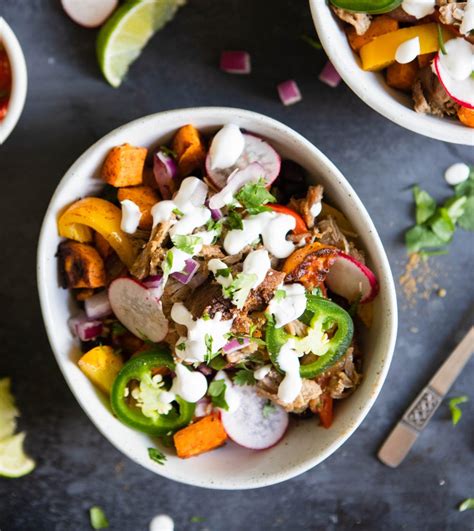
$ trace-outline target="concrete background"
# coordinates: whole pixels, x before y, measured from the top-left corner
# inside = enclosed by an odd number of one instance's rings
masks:
[[[457,503],[474,495],[473,452],[473,362],[454,385],[451,396],[472,393],[459,425],[452,427],[448,407],[444,403],[402,466],[394,471],[383,466],[374,455],[398,417],[467,329],[468,319],[472,321],[473,235],[458,231],[447,255],[430,260],[434,282],[448,291],[444,300],[434,294],[411,308],[399,291],[400,327],[395,357],[382,394],[361,427],[343,447],[320,466],[289,482],[257,491],[215,492],[172,483],[138,467],[120,454],[99,434],[79,407],[60,374],[44,333],[35,282],[35,255],[39,229],[49,199],[62,175],[82,152],[105,133],[137,117],[165,109],[204,105],[229,105],[259,111],[287,123],[308,138],[336,163],[353,185],[373,217],[387,250],[397,282],[407,260],[401,234],[413,221],[410,186],[418,182],[440,200],[451,193],[441,177],[445,168],[456,161],[473,161],[473,150],[420,137],[391,123],[368,108],[344,85],[330,90],[316,78],[325,60],[324,53],[316,51],[300,40],[300,34],[314,34],[308,7],[304,0],[194,0],[181,10],[175,20],[153,39],[119,91],[109,87],[100,76],[94,55],[95,32],[81,28],[64,16],[57,0],[0,0],[0,12],[16,31],[26,55],[29,73],[29,94],[21,121],[0,152],[0,298],[0,376],[11,375],[22,416],[20,426],[28,432],[27,449],[39,464],[32,475],[16,480],[0,479],[0,530],[89,530],[87,509],[95,503],[104,507],[114,530],[146,530],[153,515],[166,512],[175,519],[177,531],[361,530],[474,530],[473,512],[458,513]],[[218,71],[218,60],[221,49],[244,49],[252,53],[252,76],[231,76]],[[291,77],[298,81],[304,100],[286,109],[277,98],[275,84]],[[192,516],[204,517],[204,522],[191,523]]]

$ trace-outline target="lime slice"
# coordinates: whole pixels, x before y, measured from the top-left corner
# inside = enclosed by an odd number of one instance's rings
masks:
[[[31,472],[35,467],[35,462],[24,453],[23,446],[24,440],[26,433],[22,432],[0,441],[0,476],[15,478],[23,476]]]
[[[0,440],[12,436],[16,428],[16,419],[19,415],[19,411],[15,406],[13,395],[11,393],[10,388],[11,382],[9,378],[2,378],[0,381]]]
[[[97,44],[97,52],[99,64],[104,76],[113,87],[118,87],[121,83],[133,61],[140,55],[141,51],[154,34],[172,19],[178,8],[185,3],[185,0],[127,0],[112,16],[102,28],[99,33]]]

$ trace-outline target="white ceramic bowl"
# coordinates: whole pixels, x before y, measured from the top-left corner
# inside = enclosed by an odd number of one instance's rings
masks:
[[[331,454],[351,435],[367,414],[381,389],[391,361],[397,331],[397,314],[396,297],[390,268],[381,242],[366,210],[350,185],[334,165],[315,147],[292,129],[266,116],[238,109],[213,107],[177,110],[155,114],[134,121],[111,132],[86,151],[66,173],[52,198],[43,223],[39,241],[37,270],[39,291],[43,316],[50,343],[61,370],[77,400],[98,429],[120,450],[133,460],[154,472],[174,480],[203,487],[225,489],[241,489],[265,486],[289,479],[315,466]],[[363,382],[353,396],[337,405],[334,424],[328,431],[320,427],[315,419],[296,422],[291,426],[283,440],[273,448],[261,452],[248,450],[231,443],[219,449],[188,460],[181,460],[165,450],[169,455],[165,466],[158,465],[149,459],[146,449],[154,444],[150,437],[132,430],[122,424],[112,415],[106,399],[89,381],[76,365],[79,354],[78,346],[69,333],[67,322],[74,304],[67,291],[58,286],[56,251],[59,241],[56,225],[57,216],[64,207],[78,198],[92,193],[102,186],[98,176],[100,167],[109,149],[124,142],[150,147],[166,143],[180,126],[191,123],[201,130],[211,133],[229,121],[267,138],[282,155],[297,161],[306,168],[314,181],[323,184],[328,198],[346,214],[360,235],[371,266],[381,283],[381,292],[376,300],[375,323],[362,342],[365,355]]]
[[[7,113],[4,119],[0,121],[0,145],[6,140],[16,125],[22,112],[25,101],[27,89],[27,73],[25,59],[20,45],[15,35],[10,27],[2,17],[0,17],[0,43],[5,49],[9,59],[12,73],[12,88]]]
[[[361,69],[359,59],[350,47],[341,24],[334,15],[328,4],[327,0],[309,0],[313,18],[319,38],[330,60],[347,85],[368,105],[385,117],[399,125],[412,131],[429,137],[448,142],[467,145],[474,145],[474,130],[453,119],[417,113],[413,110],[410,96],[400,91],[391,88],[386,84],[382,73],[365,72]]]

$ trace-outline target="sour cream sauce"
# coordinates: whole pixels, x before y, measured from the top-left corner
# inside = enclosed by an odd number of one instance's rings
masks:
[[[176,363],[175,368],[175,372],[176,376],[173,379],[172,385],[169,391],[161,393],[160,397],[162,402],[170,403],[175,399],[177,395],[186,401],[191,403],[195,403],[203,397],[207,391],[207,382],[206,378],[201,372],[190,370],[181,363]]]
[[[126,199],[121,202],[121,229],[125,232],[131,234],[135,233],[138,227],[141,217],[141,212],[139,206],[131,200]]]
[[[218,169],[227,168],[234,165],[244,150],[245,140],[238,126],[234,124],[227,124],[214,136],[209,150],[212,169]]]
[[[305,289],[302,284],[295,283],[293,284],[279,286],[276,291],[285,291],[285,297],[281,298],[274,296],[269,304],[269,311],[275,316],[275,327],[280,328],[294,320],[299,318],[305,311],[307,302],[305,293]]]
[[[238,410],[240,406],[241,398],[239,393],[234,390],[234,385],[230,379],[224,371],[220,370],[215,374],[214,380],[224,380],[226,385],[224,399],[227,404],[228,408],[227,412],[231,414]]]
[[[418,57],[420,53],[420,41],[418,36],[401,43],[396,50],[395,59],[399,64],[405,64],[409,63]]]
[[[295,219],[291,216],[274,212],[263,212],[256,215],[249,216],[242,220],[244,230],[234,229],[228,232],[224,240],[224,249],[230,255],[239,253],[244,247],[253,243],[261,237],[265,248],[277,258],[285,258],[289,256],[295,248],[294,244],[286,239],[287,233],[295,228],[296,223]]]
[[[403,0],[401,8],[408,14],[414,16],[417,20],[431,14],[435,11],[436,0]]]
[[[283,402],[288,404],[294,401],[300,392],[302,387],[302,380],[300,374],[300,364],[298,354],[294,347],[294,341],[291,339],[282,346],[277,358],[277,361],[281,370],[285,372],[285,375],[278,388],[278,398]]]
[[[204,362],[207,351],[206,337],[212,337],[212,349],[215,353],[227,343],[227,335],[231,330],[233,319],[223,320],[221,312],[217,312],[213,318],[201,318],[194,320],[192,315],[183,303],[175,303],[172,308],[171,313],[171,317],[173,321],[186,327],[188,332],[187,337],[182,337],[177,341],[177,346],[184,345],[182,350],[176,348],[175,353],[176,357],[180,358],[187,362]]]

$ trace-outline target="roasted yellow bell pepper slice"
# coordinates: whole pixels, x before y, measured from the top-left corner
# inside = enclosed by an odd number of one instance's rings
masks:
[[[430,23],[417,26],[409,27],[401,29],[376,37],[368,43],[361,47],[359,51],[363,70],[374,71],[380,70],[388,66],[395,61],[396,51],[400,44],[412,38],[419,37],[420,45],[420,54],[425,54],[439,51],[439,43],[437,23]],[[454,36],[451,33],[443,28],[443,38],[445,42]]]
[[[91,229],[101,234],[115,251],[121,260],[127,267],[131,267],[136,257],[136,250],[129,236],[121,230],[121,210],[116,206],[110,202],[100,198],[93,197],[89,197],[80,200],[74,203],[59,217],[58,224],[59,235],[63,237],[81,242],[91,241],[93,236]]]
[[[83,373],[96,385],[104,392],[110,393],[115,379],[123,366],[123,361],[120,354],[114,352],[113,348],[109,346],[98,346],[86,352],[79,360],[78,364]]]

